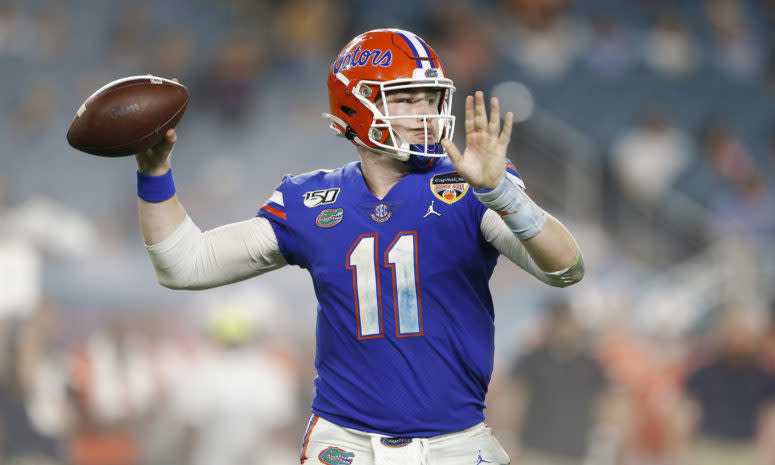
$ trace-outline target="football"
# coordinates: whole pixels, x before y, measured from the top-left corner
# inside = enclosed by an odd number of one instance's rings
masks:
[[[185,86],[175,81],[150,75],[127,77],[110,82],[96,91],[81,105],[69,127],[67,134],[67,142],[74,148],[89,154],[107,157],[116,157],[127,156],[147,150],[160,142],[167,130],[176,126],[182,117],[189,101],[189,93]]]

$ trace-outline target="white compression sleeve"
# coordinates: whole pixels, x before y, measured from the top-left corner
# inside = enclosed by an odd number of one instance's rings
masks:
[[[583,274],[583,260],[577,245],[577,257],[573,264],[566,269],[552,272],[546,272],[540,269],[533,260],[521,242],[495,211],[488,209],[483,216],[480,227],[485,239],[495,247],[498,251],[520,267],[546,284],[557,287],[564,287],[577,282],[580,278],[579,273]]]
[[[146,247],[156,272],[159,283],[173,289],[206,289],[246,279],[281,267],[287,264],[280,251],[276,236],[268,220],[258,217],[248,220],[223,226],[203,233],[196,225],[190,217],[186,216],[185,220],[171,236],[159,243]]]
[[[546,223],[546,213],[531,200],[521,185],[521,181],[515,176],[506,172],[497,186],[489,191],[474,191],[474,193],[481,202],[490,209],[500,214],[504,222],[519,239],[526,240],[538,234],[543,228]]]

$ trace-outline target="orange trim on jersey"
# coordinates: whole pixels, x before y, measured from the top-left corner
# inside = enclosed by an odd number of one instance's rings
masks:
[[[268,212],[273,214],[284,220],[287,220],[287,216],[286,213],[279,210],[269,205],[264,205],[261,209]]]
[[[419,267],[419,253],[420,255],[419,246],[418,235],[417,231],[412,231],[414,241],[415,249],[415,269],[416,291],[417,298],[418,304],[418,313],[419,331],[418,336],[423,336],[424,334],[423,316],[422,305],[421,288],[419,280],[420,276]]]
[[[313,414],[313,417],[308,428],[304,438],[302,452],[300,458],[300,463],[303,464],[308,458],[306,454],[307,449],[310,435],[317,422],[319,417]]]
[[[515,166],[510,160],[506,160],[506,165],[507,167],[512,169],[515,172],[517,172],[517,170]]]

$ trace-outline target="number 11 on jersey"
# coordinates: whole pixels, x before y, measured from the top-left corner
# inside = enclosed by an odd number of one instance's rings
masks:
[[[396,331],[398,337],[415,336],[422,335],[421,297],[419,291],[417,249],[417,232],[399,232],[385,252],[384,266],[391,268],[393,294],[395,307]],[[353,271],[353,283],[359,340],[383,336],[382,323],[381,286],[378,265],[378,235],[374,233],[360,236],[350,250],[347,259],[347,268]]]

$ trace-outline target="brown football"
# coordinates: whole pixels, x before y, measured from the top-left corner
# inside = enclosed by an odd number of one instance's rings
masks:
[[[67,132],[68,143],[76,149],[94,155],[109,157],[118,157],[132,155],[146,150],[159,143],[168,129],[175,127],[183,115],[189,100],[189,93],[185,86],[174,81],[150,75],[122,78],[107,84],[95,92],[81,105]]]

